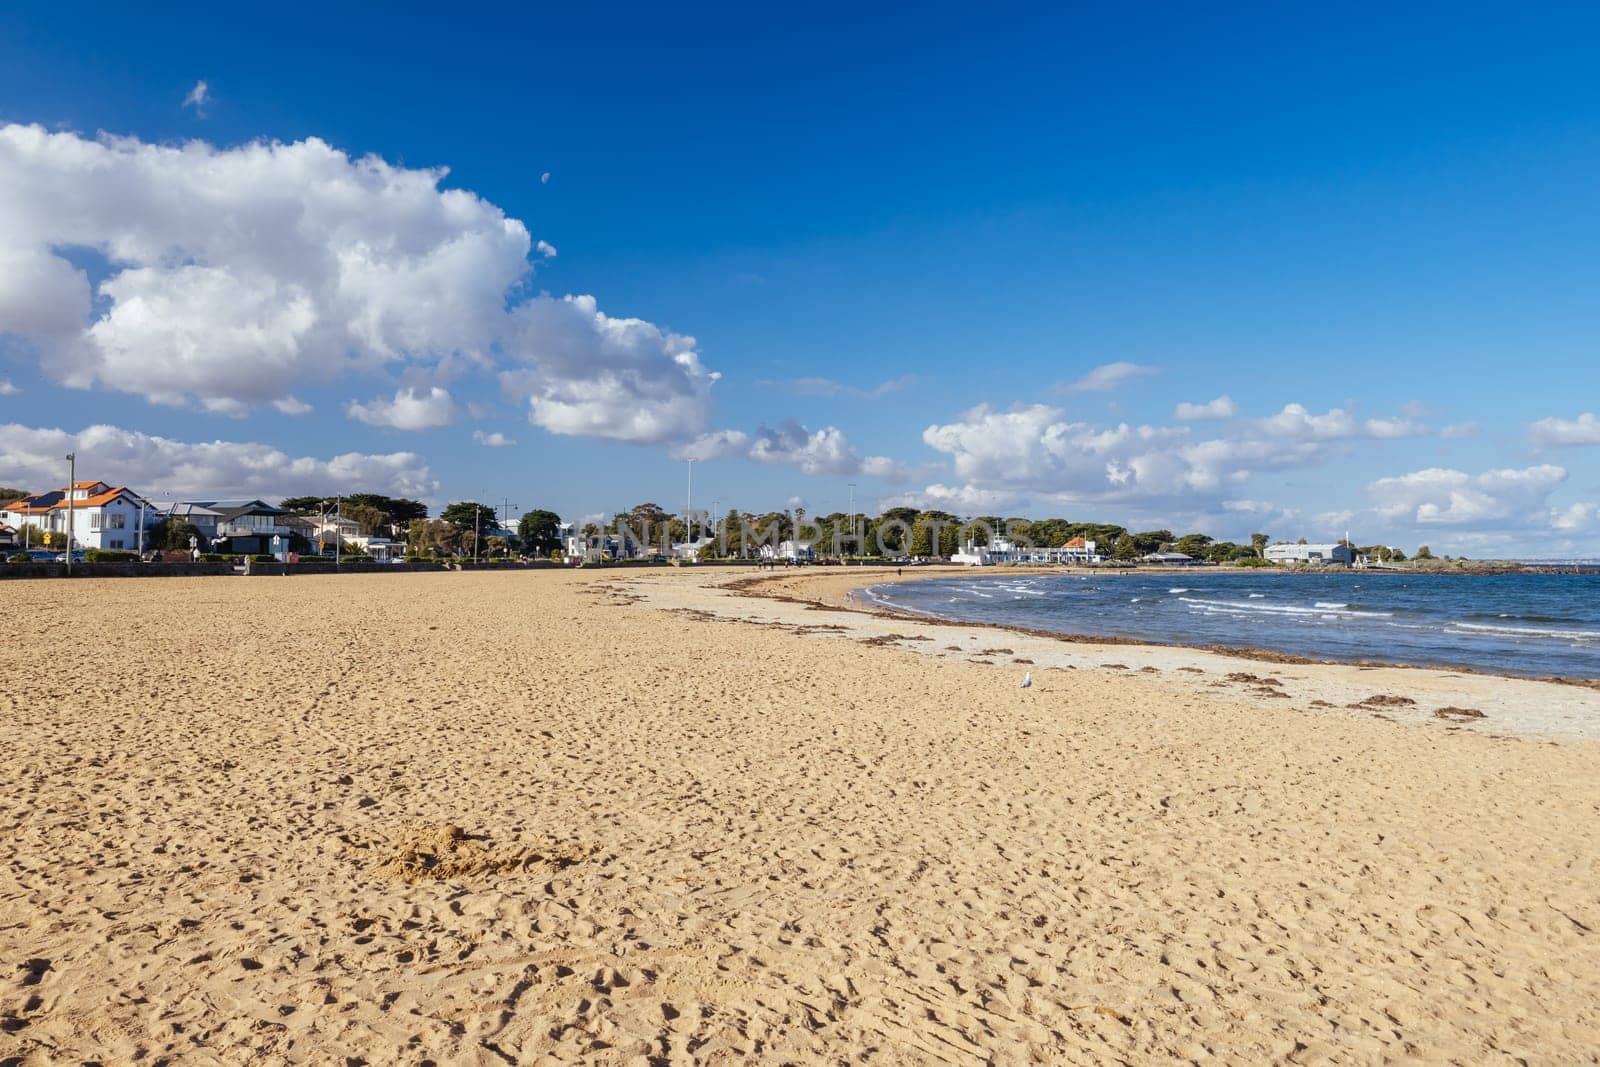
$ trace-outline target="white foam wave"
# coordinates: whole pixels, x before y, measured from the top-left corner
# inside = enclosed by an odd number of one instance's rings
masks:
[[[1584,641],[1600,640],[1600,631],[1570,630],[1547,628],[1453,622],[1454,628],[1475,632],[1508,636],[1547,637]]]
[[[1245,612],[1252,612],[1306,616],[1310,615],[1337,616],[1363,618],[1391,618],[1393,613],[1370,611],[1359,611],[1346,608],[1340,609],[1332,609],[1320,606],[1306,607],[1287,605],[1265,605],[1246,602],[1212,600],[1200,598],[1180,597],[1186,603]]]
[[[1192,591],[1189,587],[1175,587],[1168,590],[1168,594],[1181,594]]]

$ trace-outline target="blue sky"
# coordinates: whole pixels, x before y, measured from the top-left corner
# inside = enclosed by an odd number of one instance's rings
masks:
[[[287,7],[267,17],[197,7],[158,19],[108,7],[17,5],[0,15],[0,284],[0,482],[56,482],[50,458],[73,446],[110,480],[179,495],[387,488],[442,501],[478,497],[581,516],[651,499],[676,508],[694,455],[697,506],[844,508],[851,481],[860,500],[1205,530],[1223,537],[1337,535],[1473,554],[1600,555],[1600,373],[1596,373],[1600,14],[1573,9],[1337,9],[963,10],[511,9],[448,20],[396,8],[379,16]]]

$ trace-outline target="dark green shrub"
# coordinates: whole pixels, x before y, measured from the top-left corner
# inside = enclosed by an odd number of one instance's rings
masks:
[[[86,562],[95,563],[136,562],[139,558],[138,553],[131,551],[92,548],[85,551],[84,558]]]

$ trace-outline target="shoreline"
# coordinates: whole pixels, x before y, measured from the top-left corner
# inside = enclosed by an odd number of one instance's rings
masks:
[[[856,600],[830,606],[861,612],[955,626],[984,627],[1073,643],[1191,649],[1262,662],[1299,665],[1341,665],[1368,668],[1385,668],[1477,674],[1486,677],[1564,685],[1600,690],[1600,678],[1578,678],[1550,675],[1511,674],[1468,664],[1445,663],[1415,663],[1381,660],[1323,658],[1254,646],[1237,646],[1176,641],[1159,641],[1115,635],[1080,634],[978,620],[968,621],[886,604],[871,597],[863,609]],[[872,584],[901,584],[938,577],[982,577],[967,569],[934,575],[899,576]],[[1058,571],[1017,571],[1021,574],[1054,574]],[[870,587],[856,587],[852,593],[870,593]],[[1187,568],[1170,568],[1175,571]]]
[[[996,645],[995,635],[1007,635],[1012,664],[1037,670],[1094,668],[1143,675],[1204,674],[1225,679],[1235,676],[1242,695],[1279,710],[1357,712],[1408,724],[1445,721],[1451,729],[1578,742],[1600,740],[1600,682],[1586,679],[1530,678],[1461,668],[1313,659],[1270,650],[1155,643],[1126,638],[1100,639],[986,622],[963,622],[848,601],[844,594],[862,588],[861,576],[802,569],[734,577],[680,571],[681,582],[651,582],[645,574],[616,583],[618,589],[658,591],[643,598],[653,606],[721,620],[784,626],[806,635],[854,637],[999,667],[997,660],[971,654]],[[866,585],[973,574],[971,568],[919,568],[916,574],[895,575],[889,567]],[[1260,686],[1256,673],[1264,663],[1277,667],[1282,677]],[[1017,572],[1061,573],[1059,568],[1021,569]],[[959,638],[957,646],[935,639],[935,634]]]

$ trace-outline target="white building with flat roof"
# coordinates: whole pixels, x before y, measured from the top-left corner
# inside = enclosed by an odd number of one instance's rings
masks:
[[[1270,562],[1281,565],[1306,564],[1324,565],[1329,564],[1351,566],[1355,561],[1355,552],[1349,545],[1340,543],[1308,544],[1281,543],[1268,546],[1265,551],[1265,558]]]

